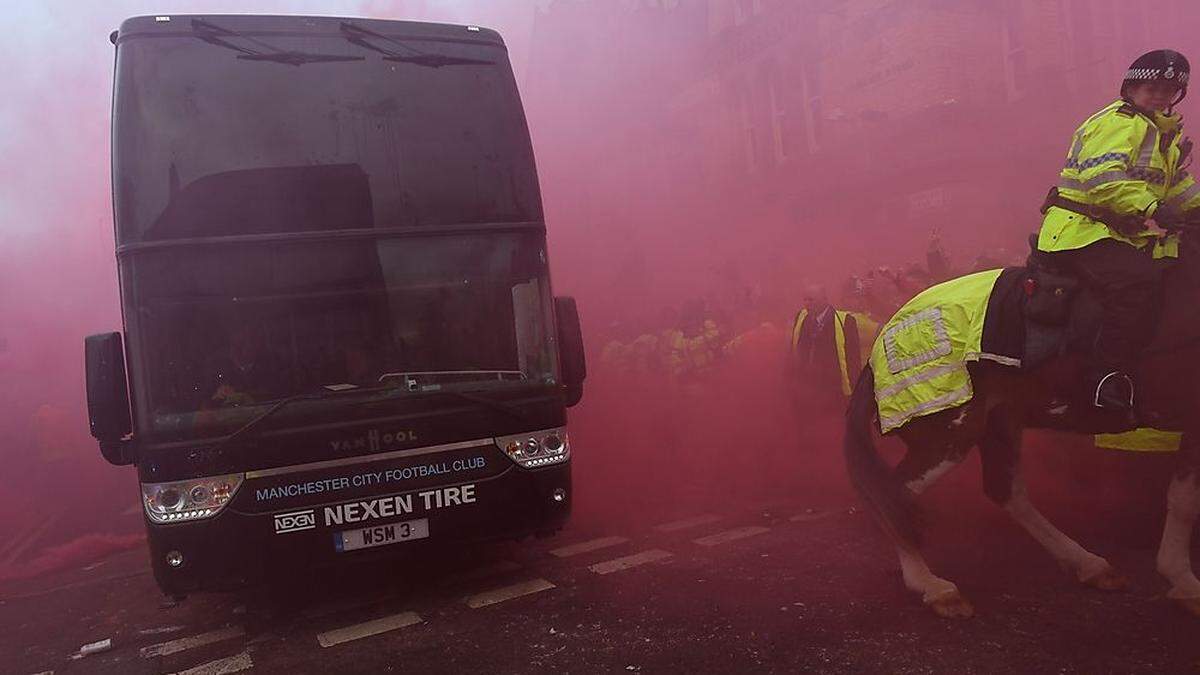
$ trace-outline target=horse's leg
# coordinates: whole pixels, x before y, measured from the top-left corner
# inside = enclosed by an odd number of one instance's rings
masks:
[[[933,573],[920,551],[918,544],[891,533],[896,547],[906,588],[921,594],[922,601],[940,616],[947,618],[964,618],[974,616],[973,605],[962,596],[956,584]],[[963,461],[969,446],[965,448],[958,444],[934,443],[918,429],[911,429],[903,434],[909,450],[895,469],[895,477],[915,498],[938,479]],[[928,425],[910,423],[914,428]]]
[[[1191,534],[1200,509],[1200,480],[1194,467],[1178,471],[1171,482],[1167,496],[1168,508],[1162,539],[1157,557],[1157,569],[1172,585],[1166,596],[1173,599],[1194,615],[1200,616],[1200,582],[1193,572],[1190,559]],[[1181,448],[1181,453],[1189,451],[1185,448]]]
[[[984,489],[988,497],[999,505],[1039,543],[1046,549],[1063,568],[1073,573],[1080,582],[1103,590],[1114,590],[1127,587],[1128,581],[1116,572],[1105,559],[1088,551],[1048,521],[1032,503],[1019,473],[1019,457],[1021,438],[1020,422],[1010,414],[1004,405],[990,411],[984,436],[980,443]]]

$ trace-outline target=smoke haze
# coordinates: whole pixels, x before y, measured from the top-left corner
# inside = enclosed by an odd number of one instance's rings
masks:
[[[137,504],[134,471],[105,465],[88,434],[83,390],[81,337],[121,328],[112,235],[109,158],[112,49],[107,36],[128,15],[237,12],[348,15],[479,24],[499,29],[509,45],[537,154],[550,240],[555,292],[578,298],[591,372],[583,403],[571,411],[579,518],[635,517],[642,507],[684,508],[732,497],[776,498],[806,492],[816,504],[846,500],[840,462],[840,411],[809,400],[785,374],[786,336],[806,289],[819,284],[836,304],[860,302],[843,291],[884,265],[890,274],[925,259],[935,229],[956,272],[1020,261],[1046,188],[1054,182],[1076,124],[1116,96],[1123,70],[1139,53],[1164,46],[1193,52],[1200,19],[1195,3],[1165,0],[1150,10],[1137,3],[1037,0],[946,2],[711,0],[437,0],[345,2],[114,2],[95,4],[18,1],[1,52],[8,79],[0,122],[0,433],[6,475],[31,478],[0,484],[0,540],[26,543],[0,552],[0,577],[42,571],[48,564],[38,551],[70,561],[102,544],[127,545],[135,529],[109,527],[109,517]],[[686,324],[715,324],[713,364],[681,374],[620,358],[618,348]],[[119,502],[91,520],[56,517],[51,531],[30,526],[47,508]],[[875,313],[899,303],[901,290],[880,288]],[[89,543],[63,548],[65,541],[86,535]]]

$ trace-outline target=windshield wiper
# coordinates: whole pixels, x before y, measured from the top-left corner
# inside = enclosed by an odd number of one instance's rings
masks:
[[[423,393],[431,395],[446,395],[477,404],[508,415],[520,421],[524,422],[528,420],[528,416],[517,408],[507,403],[493,400],[477,394],[450,389],[443,389],[439,390],[431,390]]]
[[[282,63],[297,66],[308,63],[325,62],[365,61],[365,57],[324,54],[317,54],[289,51],[277,53],[257,54],[245,54],[237,56],[238,59],[250,61],[265,61]]]
[[[275,402],[272,406],[243,425],[212,448],[215,451],[225,448],[237,440],[246,438],[250,435],[266,420],[295,402],[305,400],[325,400],[337,398],[350,398],[355,395],[370,394],[388,391],[393,391],[404,394],[404,390],[394,386],[385,385],[375,387],[319,392],[312,392],[290,396]]]
[[[361,47],[384,55],[382,61],[409,63],[435,68],[451,65],[493,65],[495,61],[450,56],[424,52],[395,39],[349,22],[341,22],[340,30],[348,41]],[[384,41],[407,51],[407,54],[373,44],[366,38],[373,38]]]
[[[481,405],[514,417],[522,421],[526,421],[526,415],[513,406],[481,396],[476,392],[467,392],[450,388],[445,388],[443,384],[437,384],[421,386],[417,378],[423,376],[472,376],[474,379],[448,383],[452,385],[474,382],[480,383],[503,382],[516,382],[527,383],[524,373],[518,370],[449,370],[444,371],[395,372],[381,374],[379,381],[399,380],[407,391],[419,395],[424,394],[431,395],[444,394]]]
[[[519,370],[467,370],[417,371],[403,372],[392,372],[384,373],[379,376],[378,381],[383,382],[399,378],[410,391],[421,391],[417,379],[418,377],[435,376],[471,376],[472,379],[463,381],[486,381],[525,380],[526,378],[523,372]],[[505,376],[516,376],[507,378]]]
[[[383,57],[383,61],[410,63],[435,68],[451,65],[493,65],[494,61],[459,57],[455,57],[438,54],[424,54],[416,56],[404,56],[396,55]]]
[[[197,38],[211,44],[239,52],[238,59],[253,61],[266,61],[296,66],[316,62],[333,62],[366,61],[365,57],[344,55],[311,53],[281,49],[256,38],[242,34],[201,19],[192,19],[192,29]],[[260,47],[263,51],[235,44],[224,38],[235,38],[244,40]]]

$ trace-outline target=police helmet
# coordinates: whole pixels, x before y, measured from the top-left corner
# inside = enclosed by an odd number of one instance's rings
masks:
[[[1186,96],[1188,83],[1190,76],[1190,65],[1187,59],[1179,52],[1167,49],[1148,52],[1137,58],[1129,67],[1122,83],[1122,95],[1128,85],[1150,82],[1162,82],[1175,85],[1178,89],[1177,97],[1172,101],[1172,106],[1176,105]]]

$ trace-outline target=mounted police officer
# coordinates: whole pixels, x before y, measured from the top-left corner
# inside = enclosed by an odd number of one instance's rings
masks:
[[[1043,207],[1044,218],[1038,239],[1038,250],[1050,253],[1049,261],[1079,277],[1096,295],[1104,310],[1099,335],[1093,346],[1089,368],[1094,405],[1105,408],[1132,409],[1134,402],[1134,385],[1130,375],[1134,359],[1150,339],[1155,321],[1164,259],[1178,257],[1178,239],[1159,227],[1183,220],[1186,213],[1200,206],[1200,185],[1185,171],[1192,144],[1182,137],[1181,117],[1172,110],[1185,97],[1191,69],[1185,56],[1172,50],[1155,50],[1140,57],[1129,67],[1122,84],[1120,98],[1088,118],[1076,131],[1057,187],[1051,190]]]

